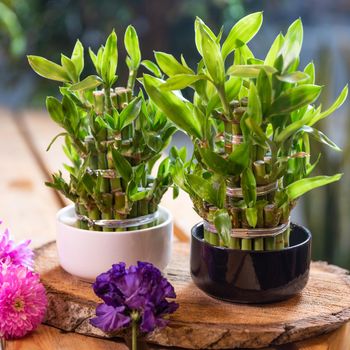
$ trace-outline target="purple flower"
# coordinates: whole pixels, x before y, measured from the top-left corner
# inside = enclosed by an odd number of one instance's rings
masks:
[[[118,307],[109,306],[105,304],[100,304],[96,309],[96,317],[90,320],[91,324],[96,327],[101,329],[106,332],[112,332],[118,329],[124,328],[130,324],[131,318],[123,314],[126,308],[122,306]]]
[[[161,272],[150,263],[138,262],[137,266],[130,266],[127,270],[124,263],[116,264],[108,271],[98,276],[93,286],[94,292],[105,302],[97,307],[96,312],[96,317],[91,320],[91,324],[107,332],[113,332],[129,326],[133,321],[138,322],[140,330],[144,333],[153,331],[156,327],[165,327],[168,321],[164,319],[165,315],[170,314],[176,311],[179,305],[174,302],[169,302],[167,298],[171,299],[176,298],[174,289],[167,279],[162,276]]]
[[[25,241],[20,243],[16,245],[14,241],[10,239],[10,235],[7,229],[2,233],[0,233],[0,265],[7,265],[24,266],[30,269],[33,269],[33,251],[29,248],[30,240]],[[2,223],[0,220],[0,224]]]

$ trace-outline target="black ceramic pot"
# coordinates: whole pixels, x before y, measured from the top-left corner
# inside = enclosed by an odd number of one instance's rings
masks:
[[[304,288],[308,281],[311,256],[311,234],[306,228],[291,223],[290,247],[277,251],[245,251],[212,246],[203,240],[203,224],[199,223],[192,228],[190,268],[193,281],[204,292],[213,297],[230,302],[245,303],[266,303],[284,300],[298,293]]]

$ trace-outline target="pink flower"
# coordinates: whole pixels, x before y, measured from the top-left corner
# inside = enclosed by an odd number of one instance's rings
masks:
[[[14,241],[10,239],[10,235],[7,229],[2,233],[0,233],[0,265],[4,264],[9,265],[9,264],[18,265],[22,265],[27,267],[31,270],[33,267],[33,251],[29,248],[30,240],[25,241],[20,243],[17,246]]]
[[[47,304],[47,299],[44,286],[40,282],[39,275],[31,271],[27,268],[23,266],[1,264],[0,269],[0,337],[8,339],[21,337],[33,330],[43,321],[45,315]]]

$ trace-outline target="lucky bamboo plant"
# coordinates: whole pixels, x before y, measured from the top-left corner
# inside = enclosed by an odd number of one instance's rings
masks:
[[[144,85],[149,96],[173,122],[188,134],[194,144],[194,151],[190,161],[186,161],[186,150],[172,150],[174,182],[191,196],[196,212],[204,219],[204,239],[211,244],[243,250],[269,250],[282,249],[289,245],[289,227],[290,213],[298,198],[309,190],[339,180],[342,175],[309,177],[319,159],[311,160],[311,139],[325,144],[339,152],[338,146],[314,126],[317,122],[327,117],[340,107],[346,98],[348,90],[346,86],[332,106],[325,110],[314,105],[323,87],[315,85],[315,65],[311,62],[301,71],[299,67],[299,57],[303,36],[302,22],[299,18],[289,28],[285,35],[279,34],[264,59],[255,58],[247,44],[257,33],[262,23],[262,13],[253,13],[243,18],[232,27],[226,39],[222,40],[223,29],[217,36],[199,17],[195,22],[195,44],[201,57],[196,70],[190,68],[182,56],[180,62],[167,53],[155,52],[155,58],[160,68],[169,78],[165,81],[148,75],[144,75]],[[187,101],[178,90],[186,89],[191,99]]]
[[[156,105],[146,98],[141,91],[134,93],[134,88],[140,64],[153,71],[158,68],[149,61],[142,61],[137,33],[130,25],[125,32],[124,42],[127,53],[126,63],[130,72],[126,87],[115,87],[118,77],[116,73],[118,61],[117,37],[114,30],[96,54],[89,48],[89,54],[96,71],[96,75],[91,75],[80,81],[80,76],[84,67],[84,47],[78,39],[70,58],[61,54],[61,66],[39,56],[28,56],[29,63],[35,72],[42,76],[62,83],[59,89],[62,96],[61,100],[51,96],[46,99],[47,109],[52,119],[65,130],[53,140],[60,136],[65,136],[64,151],[72,164],[64,166],[70,175],[70,181],[66,181],[60,172],[53,175],[53,181],[47,184],[61,192],[75,203],[80,228],[95,230],[111,231],[125,230],[122,220],[148,216],[156,211],[163,194],[172,183],[169,167],[170,162],[169,158],[162,159],[155,177],[150,174],[162,151],[168,144],[176,129]],[[127,230],[146,227],[134,225]],[[152,226],[156,221],[146,223]],[[107,220],[104,225],[102,220]]]

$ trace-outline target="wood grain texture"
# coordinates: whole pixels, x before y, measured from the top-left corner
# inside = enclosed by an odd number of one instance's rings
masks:
[[[127,346],[122,343],[119,344],[111,341],[82,336],[77,334],[64,332],[54,328],[43,325],[33,332],[24,338],[19,340],[14,340],[6,342],[6,350],[127,350]]]
[[[176,346],[192,349],[210,349],[259,348],[299,341],[329,332],[338,328],[350,319],[350,279],[347,271],[318,261],[312,265],[309,283],[303,293],[287,301],[265,305],[246,305],[230,304],[215,300],[207,296],[194,286],[189,276],[188,259],[188,244],[176,244],[172,262],[167,271],[168,277],[174,285],[177,293],[177,301],[182,307],[172,316],[170,327],[156,331],[147,338],[152,343],[172,347]],[[37,268],[48,291],[50,306],[46,323],[64,330],[101,337],[107,337],[100,330],[93,328],[88,321],[94,314],[94,309],[99,300],[93,293],[90,284],[80,281],[64,272],[58,265],[55,244],[51,243],[37,251]]]
[[[32,247],[39,246],[55,237],[55,213],[59,207],[54,197],[52,192],[43,185],[44,179],[43,174],[37,166],[35,159],[31,153],[25,140],[19,129],[14,115],[8,110],[4,109],[0,109],[0,158],[1,162],[0,169],[0,214],[5,226],[9,228],[16,241],[32,238]]]

